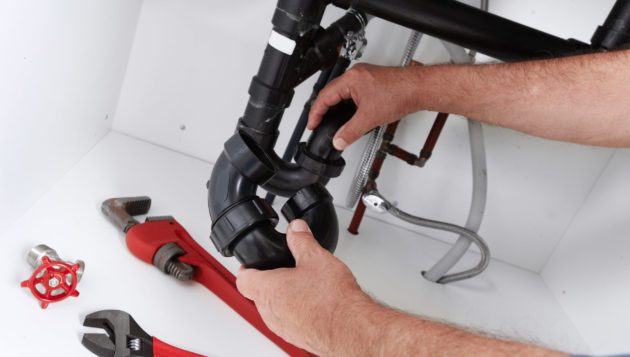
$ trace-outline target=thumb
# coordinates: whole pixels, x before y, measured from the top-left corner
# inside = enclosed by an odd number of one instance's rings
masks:
[[[351,144],[358,140],[364,134],[374,127],[371,123],[367,120],[368,116],[364,115],[363,111],[359,108],[353,117],[336,132],[333,139],[333,146],[338,150],[343,150]]]
[[[306,222],[300,219],[296,219],[291,222],[287,231],[287,244],[296,262],[296,266],[308,260],[309,257],[320,249],[323,249],[315,239]]]

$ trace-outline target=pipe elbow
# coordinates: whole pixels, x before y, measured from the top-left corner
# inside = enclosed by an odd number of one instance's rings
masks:
[[[277,170],[274,175],[269,178],[266,182],[261,183],[261,187],[267,191],[279,196],[286,197],[290,197],[296,193],[301,188],[315,183],[320,182],[320,176],[305,169],[296,163],[288,162],[277,156],[274,151],[273,160],[277,168]]]
[[[213,168],[210,179],[207,183],[208,193],[208,204],[210,217],[213,222],[224,212],[232,206],[248,198],[254,197],[256,192],[256,185],[244,176],[239,173],[230,162],[224,151],[217,160]]]
[[[258,197],[253,197],[231,206],[228,210],[219,216],[213,223],[211,238],[218,251],[225,256],[235,256],[246,268],[256,268],[261,270],[295,266],[295,262],[286,242],[286,235],[277,231],[275,227],[278,222],[278,217],[272,207]],[[335,250],[338,239],[338,222],[331,196],[321,184],[314,184],[298,191],[282,208],[282,212],[287,220],[303,219],[308,223],[315,238],[321,246],[331,252]]]
[[[239,131],[225,143],[223,152],[215,164],[208,186],[208,201],[212,227],[211,239],[217,250],[224,256],[234,256],[245,266],[250,268],[265,269],[294,266],[295,262],[288,248],[285,234],[278,232],[275,228],[279,220],[278,216],[274,210],[267,202],[256,195],[256,187],[267,181],[278,172],[277,162],[258,145],[255,140],[242,131]],[[287,220],[303,219],[308,223],[315,238],[325,249],[334,252],[338,238],[338,222],[331,194],[319,183],[314,183],[302,188],[298,188],[282,208],[282,212]]]

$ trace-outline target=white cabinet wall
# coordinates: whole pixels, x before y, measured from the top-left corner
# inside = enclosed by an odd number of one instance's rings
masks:
[[[141,0],[100,0],[88,1],[66,0],[7,0],[0,3],[0,233],[21,215],[93,147],[111,128],[142,2]]]

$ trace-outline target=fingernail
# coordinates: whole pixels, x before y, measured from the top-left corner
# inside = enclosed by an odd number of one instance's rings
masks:
[[[344,139],[340,138],[335,138],[333,141],[333,146],[338,150],[344,150],[347,146],[348,145],[346,141]]]
[[[308,226],[305,221],[301,220],[296,220],[291,223],[291,230],[295,232],[310,232],[310,230]]]

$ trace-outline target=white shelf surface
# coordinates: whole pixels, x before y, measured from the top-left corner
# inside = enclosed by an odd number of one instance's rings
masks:
[[[212,164],[112,131],[28,211],[2,235],[3,247],[0,257],[8,270],[0,281],[2,294],[0,334],[3,342],[3,354],[10,356],[89,356],[80,343],[81,333],[92,330],[81,326],[85,314],[102,309],[120,309],[130,312],[146,331],[168,343],[210,356],[283,356],[282,352],[200,284],[178,282],[132,256],[124,244],[123,236],[100,212],[101,201],[113,197],[148,195],[153,199],[150,215],[173,215],[201,245],[233,272],[240,266],[235,259],[219,257],[209,239],[210,223],[207,212],[205,184]],[[341,233],[336,255],[349,265],[363,288],[380,301],[396,308],[465,326],[573,352],[589,352],[587,346],[539,275],[501,262],[493,261],[483,275],[471,280],[444,286],[427,282],[421,278],[419,272],[434,263],[449,247],[444,243],[369,217],[364,218],[359,236],[352,236],[344,230],[351,217],[351,211],[340,208],[338,212]],[[45,310],[40,309],[36,300],[19,283],[33,273],[25,258],[27,251],[40,242],[51,246],[64,258],[86,261],[85,275],[77,287],[81,295],[50,306]],[[462,263],[472,265],[478,257],[474,253]]]

